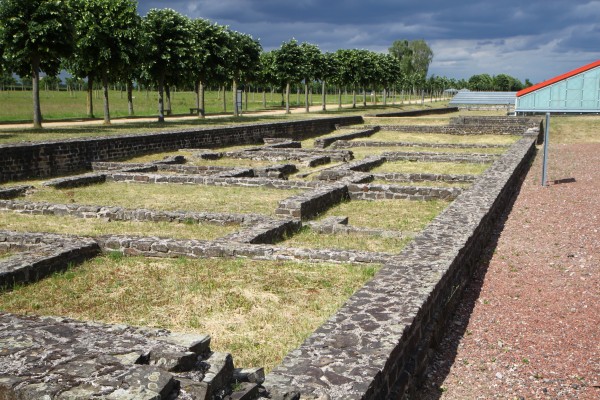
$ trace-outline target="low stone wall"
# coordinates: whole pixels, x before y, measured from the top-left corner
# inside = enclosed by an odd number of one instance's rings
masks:
[[[328,234],[355,234],[367,236],[374,236],[400,239],[411,238],[415,236],[416,232],[407,232],[374,228],[359,227],[346,224],[348,223],[348,217],[329,217],[319,221],[310,221],[305,224],[312,230],[319,233]]]
[[[348,198],[348,187],[344,184],[332,184],[282,200],[279,204],[275,212],[279,216],[300,219],[308,219],[321,213],[333,206]]]
[[[362,116],[350,116],[291,121],[213,128],[174,131],[134,135],[43,142],[35,143],[0,145],[0,182],[65,174],[88,169],[93,161],[106,161],[136,156],[149,153],[173,151],[184,148],[207,148],[243,144],[261,143],[263,137],[283,137],[291,139],[302,139],[328,133],[334,130],[336,125],[349,125],[362,123]]]
[[[302,224],[299,220],[291,219],[285,220],[268,220],[249,227],[241,231],[236,232],[225,237],[219,240],[255,244],[272,244],[281,241],[297,232],[301,228]]]
[[[385,125],[382,129],[386,131],[394,131],[410,133],[439,134],[464,135],[524,135],[524,129],[519,126],[505,126],[501,124],[491,124],[489,125],[404,125]],[[370,125],[365,125],[365,127],[370,127]]]
[[[11,199],[22,196],[23,195],[29,190],[33,188],[32,186],[28,185],[21,185],[17,186],[14,186],[10,187],[0,188],[0,199]]]
[[[458,153],[445,153],[423,152],[385,152],[381,154],[389,161],[400,161],[404,160],[411,161],[423,161],[463,163],[490,163],[498,159],[500,155],[480,153],[466,153],[462,154]]]
[[[254,399],[262,393],[260,385],[264,379],[264,371],[260,368],[249,370],[235,369],[232,357],[227,353],[212,352],[210,348],[210,337],[206,335],[173,333],[165,330],[103,324],[92,322],[82,322],[60,317],[21,316],[0,312],[0,341],[3,345],[3,350],[0,354],[0,399],[90,399],[95,398],[118,399],[172,399],[203,400],[218,398],[243,399]],[[39,371],[53,371],[41,375]]]
[[[202,175],[172,175],[150,174],[128,173],[109,173],[107,176],[107,182],[118,182],[148,184],[175,184],[198,185],[223,186],[262,187],[285,190],[294,189],[312,189],[321,186],[323,183],[307,181],[291,181],[278,179],[260,178],[247,178],[221,177]]]
[[[442,143],[430,143],[408,142],[396,142],[374,141],[356,141],[338,140],[332,146],[332,148],[344,148],[367,147],[415,147],[438,148],[476,149],[503,148],[511,147],[508,145],[478,144],[464,144]]]
[[[465,192],[437,217],[404,249],[395,262],[389,263],[368,283],[351,297],[343,307],[315,332],[297,349],[289,353],[281,364],[266,377],[265,386],[274,393],[302,392],[303,398],[362,399],[407,398],[423,374],[431,353],[429,349],[437,340],[487,242],[496,223],[508,205],[535,151],[534,138],[523,138],[511,147],[505,155],[483,174],[470,190]]]
[[[329,146],[335,142],[339,140],[349,140],[357,138],[368,137],[379,131],[381,127],[377,126],[372,128],[364,130],[360,130],[346,133],[319,138],[314,141],[314,147],[322,149]]]
[[[250,244],[246,243],[220,240],[216,241],[188,240],[169,239],[153,237],[114,236],[104,236],[95,238],[103,251],[119,251],[126,255],[138,256],[176,258],[180,257],[199,258],[216,258],[220,257],[231,258],[239,257],[263,260],[288,260],[318,262],[366,264],[378,264],[387,263],[397,259],[397,255],[365,251],[299,248],[276,246],[265,244]]]
[[[401,186],[373,184],[353,184],[348,186],[348,191],[349,195],[352,200],[369,200],[392,199],[401,199],[425,201],[437,199],[452,201],[462,193],[462,189],[458,188],[425,187],[413,186]]]
[[[372,117],[409,117],[413,116],[434,115],[450,113],[456,112],[460,111],[458,107],[444,107],[442,108],[435,108],[414,110],[410,110],[394,112],[390,112],[371,114],[365,116]]]
[[[522,127],[524,131],[528,128],[535,128],[539,123],[538,119],[526,117],[504,116],[461,116],[450,118],[450,125],[481,125],[485,126],[493,124],[498,124],[510,126],[517,126]]]
[[[23,250],[9,257],[0,260],[0,289],[8,289],[17,284],[34,282],[44,278],[55,272],[64,270],[71,264],[77,264],[95,256],[100,252],[100,248],[95,241],[87,239],[58,240],[54,237],[31,241],[23,236],[10,232],[0,231],[0,247],[7,250],[18,249]]]
[[[376,179],[400,182],[427,182],[425,181],[434,182],[461,183],[472,183],[477,179],[477,175],[466,175],[444,174],[414,173],[375,173],[372,178]]]
[[[346,162],[353,159],[353,155],[351,151],[345,150],[333,150],[311,149],[281,149],[275,148],[269,149],[263,147],[239,151],[222,153],[224,157],[232,158],[258,160],[271,161],[283,161],[287,160],[306,161],[319,157],[326,157],[333,161]]]
[[[98,173],[88,173],[90,174],[85,174],[68,177],[60,178],[55,179],[44,182],[43,185],[59,189],[70,188],[92,185],[93,184],[104,183],[106,180],[106,175]]]

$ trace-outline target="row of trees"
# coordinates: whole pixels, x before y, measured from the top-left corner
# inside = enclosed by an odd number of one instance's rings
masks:
[[[73,76],[71,83],[87,81],[87,115],[94,117],[93,89],[98,82],[103,89],[104,123],[110,123],[110,110],[108,96],[109,85],[117,83],[126,86],[130,110],[133,114],[133,82],[158,89],[158,121],[164,121],[165,109],[170,110],[170,88],[193,86],[196,95],[196,108],[204,111],[204,92],[207,85],[223,87],[231,85],[234,100],[234,116],[238,114],[236,90],[239,86],[251,84],[263,88],[283,88],[287,113],[291,86],[304,85],[306,110],[308,105],[309,88],[319,81],[324,97],[326,86],[337,88],[341,98],[342,88],[352,89],[355,107],[357,90],[383,90],[385,105],[387,92],[392,88],[415,92],[427,88],[431,94],[452,86],[452,80],[433,76],[427,79],[428,68],[434,54],[423,40],[393,42],[388,54],[356,49],[344,49],[331,53],[322,53],[316,45],[289,40],[275,50],[263,52],[260,43],[249,35],[234,31],[204,19],[191,19],[171,9],[151,9],[144,18],[137,15],[137,0],[0,0],[0,76],[10,76],[14,73],[32,78],[34,127],[40,128],[42,120],[39,98],[40,71],[53,78],[64,68]],[[515,85],[512,77],[508,84]]]
[[[325,85],[327,81],[340,87],[365,88],[387,87],[401,83],[402,79],[416,87],[419,83],[415,75],[403,74],[402,65],[409,58],[407,54],[385,55],[363,50],[341,50],[323,55],[317,46],[292,40],[282,44],[281,48],[264,54],[260,44],[250,36],[201,19],[191,19],[170,9],[153,9],[143,18],[138,15],[136,0],[0,0],[0,74],[15,73],[21,76],[31,76],[33,89],[34,127],[40,128],[42,120],[39,98],[40,71],[53,78],[62,69],[67,70],[77,82],[84,78],[87,82],[87,112],[90,117],[94,116],[92,91],[96,82],[100,82],[104,95],[104,123],[110,123],[108,92],[109,85],[118,82],[126,85],[131,113],[133,113],[132,91],[134,82],[158,88],[158,119],[163,122],[165,109],[170,109],[170,87],[192,85],[197,94],[196,107],[204,110],[204,87],[231,85],[235,100],[237,86],[251,83],[265,87],[286,87],[286,103],[288,112],[290,85],[304,84],[307,97],[309,85],[317,80]]]

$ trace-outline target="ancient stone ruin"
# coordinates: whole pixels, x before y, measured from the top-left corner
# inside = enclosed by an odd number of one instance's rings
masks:
[[[462,135],[516,135],[520,138],[500,155],[480,153],[444,153],[444,145],[431,145],[432,152],[385,151],[381,155],[355,160],[351,149],[367,146],[364,141],[354,141],[377,133],[379,126],[363,126],[361,117],[342,117],[200,130],[17,145],[0,146],[0,182],[46,176],[45,186],[69,188],[108,182],[148,185],[185,185],[259,187],[300,191],[280,200],[273,215],[221,213],[206,211],[165,211],[117,207],[110,204],[59,204],[29,201],[25,196],[33,187],[17,184],[0,189],[0,211],[36,215],[55,215],[116,221],[189,222],[236,226],[235,232],[211,241],[116,235],[89,237],[27,232],[0,231],[0,249],[10,255],[0,259],[0,286],[5,289],[29,283],[107,251],[149,257],[241,257],[268,260],[292,260],[383,265],[383,269],[266,377],[262,368],[236,369],[232,355],[210,351],[210,337],[145,328],[76,321],[59,317],[22,316],[0,312],[0,398],[113,399],[363,399],[400,398],[411,394],[429,361],[429,348],[434,345],[499,217],[507,207],[534,153],[539,131],[536,120],[504,117],[457,117],[447,126],[386,126],[385,130]],[[374,201],[378,199],[447,200],[452,203],[423,230],[407,232],[359,227],[343,217],[314,220],[318,215],[343,201]],[[368,236],[413,238],[399,254],[349,250],[293,248],[280,243],[300,231],[304,225],[320,233],[353,233]],[[375,167],[394,160],[492,163],[481,176],[422,173],[371,173]],[[122,162],[124,158],[150,153],[184,149],[203,160],[229,159],[266,161],[270,165],[255,167],[189,166],[183,156],[143,163]],[[312,180],[290,179],[300,168],[319,168]],[[371,141],[368,146],[404,148],[415,143]],[[219,151],[219,147],[242,143],[249,147],[234,151]],[[467,183],[469,188],[435,186],[435,182]],[[314,148],[301,148],[299,140],[315,137]],[[402,186],[403,182],[433,182],[433,186]],[[478,148],[472,145],[453,145],[453,149]],[[78,175],[58,176],[86,171]]]

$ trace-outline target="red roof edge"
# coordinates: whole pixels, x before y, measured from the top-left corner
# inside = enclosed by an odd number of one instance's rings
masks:
[[[527,88],[517,92],[516,96],[519,97],[555,83],[571,77],[580,73],[587,71],[596,67],[600,66],[600,59],[594,62],[581,67],[566,73],[550,79]]]

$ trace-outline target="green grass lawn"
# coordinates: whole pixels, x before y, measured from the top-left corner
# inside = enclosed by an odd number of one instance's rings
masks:
[[[87,118],[87,93],[83,91],[70,92],[46,90],[41,89],[40,94],[40,100],[43,118],[47,120],[70,118]],[[0,122],[15,121],[28,121],[32,119],[32,91],[8,91],[0,91]],[[157,115],[158,106],[157,91],[137,91],[133,92],[135,116],[153,116]],[[212,114],[232,112],[233,97],[231,90],[225,93],[225,108],[223,104],[223,92],[212,90],[205,93],[206,114]],[[191,92],[171,91],[171,109],[173,114],[189,114],[189,109],[196,104],[195,93]],[[109,102],[111,117],[116,118],[128,116],[128,108],[126,92],[109,90]],[[248,96],[248,108],[244,97],[244,111],[255,111],[264,109],[262,93],[250,92]],[[267,92],[266,97],[266,109],[282,108],[282,94]],[[103,116],[103,100],[100,90],[96,90],[93,97],[94,115],[99,118]],[[295,107],[304,106],[304,93],[290,95],[290,106]],[[329,108],[333,110],[338,106],[338,94],[327,94],[326,102]],[[322,101],[322,95],[313,93],[311,105],[320,105]],[[349,104],[353,101],[351,94],[345,94],[342,98],[342,104]],[[357,101],[357,106],[362,107],[362,96],[358,96]],[[367,104],[372,105],[370,96],[367,96]],[[382,107],[381,98],[377,104]],[[388,105],[392,105],[391,99]]]
[[[279,244],[283,246],[306,248],[330,249],[345,250],[353,250],[388,253],[395,254],[399,253],[411,239],[409,238],[399,238],[385,237],[373,235],[366,235],[354,233],[325,234],[316,232],[308,227],[304,227],[301,231],[289,239]]]
[[[433,162],[426,162],[402,160],[400,161],[389,161],[371,170],[372,173],[422,173],[445,174],[470,174],[477,175],[483,173],[491,164],[459,163]]]
[[[442,144],[469,144],[480,145],[484,144],[499,145],[510,145],[516,142],[521,137],[514,135],[462,135],[440,134],[409,133],[386,130],[384,126],[382,130],[368,137],[355,139],[355,141],[403,142],[425,143]]]
[[[129,208],[141,208],[172,211],[180,210],[233,213],[256,213],[273,215],[279,201],[301,192],[296,190],[281,190],[258,187],[231,187],[188,185],[161,184],[109,183],[105,183],[70,189],[57,189],[45,187],[40,188],[24,199],[31,201],[45,201],[53,203],[75,203],[79,204],[119,206]]]
[[[101,219],[80,218],[69,216],[43,215],[31,215],[0,211],[0,217],[2,221],[2,229],[23,232],[41,232],[87,236],[116,235],[147,236],[155,236],[169,238],[204,240],[213,240],[242,229],[238,226],[228,226],[200,223],[141,222],[137,221],[108,221]]]
[[[151,259],[140,257],[124,257],[116,252],[86,262],[82,265],[52,276],[39,282],[0,294],[0,310],[21,314],[56,315],[78,319],[163,328],[178,331],[211,334],[211,350],[232,353],[237,367],[249,367],[264,366],[268,371],[278,364],[288,352],[295,348],[331,315],[359,288],[372,278],[379,267],[375,265],[361,266],[344,264],[306,263],[241,259]]]
[[[349,217],[349,224],[360,227],[377,228],[389,230],[417,232],[422,229],[444,209],[448,206],[449,202],[440,200],[424,201],[418,201],[397,199],[399,200],[387,200],[365,201],[358,200],[344,202],[332,208],[320,215],[320,218],[325,218],[331,216],[345,216]]]

